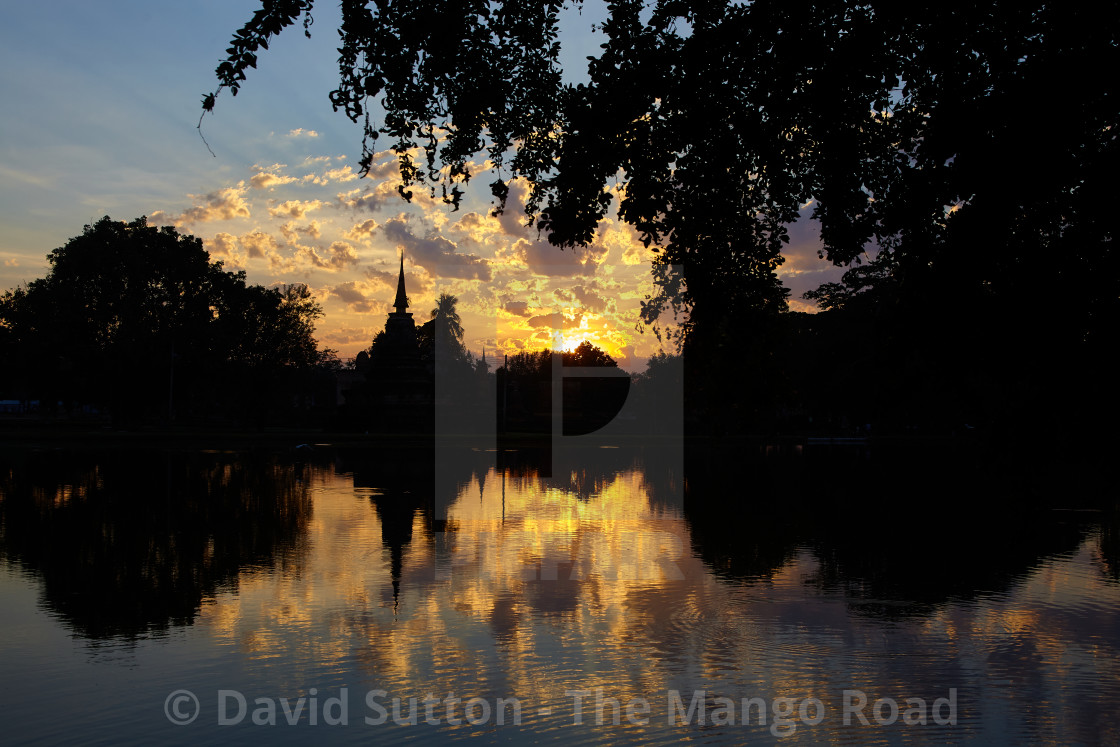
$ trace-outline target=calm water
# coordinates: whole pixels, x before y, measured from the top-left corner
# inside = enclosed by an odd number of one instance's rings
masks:
[[[760,481],[747,464],[726,466],[721,481],[691,480],[684,506],[670,498],[684,483],[655,459],[608,449],[550,477],[533,455],[472,453],[456,462],[444,521],[421,477],[423,457],[322,448],[303,459],[287,453],[40,452],[10,457],[0,472],[0,661],[4,742],[434,742],[478,738],[491,742],[636,743],[1120,743],[1120,594],[1114,514],[1043,511],[1026,519],[937,517],[938,509],[896,512],[906,494],[872,507],[811,505],[778,474]],[[394,698],[405,721],[415,697],[415,725],[394,723]]]

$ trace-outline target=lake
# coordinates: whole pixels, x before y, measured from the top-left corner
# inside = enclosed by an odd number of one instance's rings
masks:
[[[71,449],[13,450],[0,463],[0,667],[5,742],[164,743],[443,742],[668,744],[815,743],[886,744],[1120,743],[1120,532],[1114,508],[1083,510],[1075,499],[1019,510],[994,479],[984,508],[975,503],[977,489],[940,502],[952,483],[904,470],[886,479],[863,450],[835,450],[818,457],[798,447],[689,461],[688,477],[654,452],[603,448],[565,460],[531,451],[464,450],[443,461],[433,489],[431,453],[322,445],[297,450]]]

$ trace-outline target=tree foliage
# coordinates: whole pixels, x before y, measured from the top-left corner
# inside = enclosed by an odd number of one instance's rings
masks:
[[[553,352],[550,348],[537,351],[526,351],[509,356],[505,364],[499,371],[507,372],[510,377],[518,377],[550,379],[552,375],[552,360]],[[584,341],[574,350],[561,352],[562,365],[570,367],[617,367],[617,362],[607,353],[588,341]]]
[[[463,346],[463,336],[464,332],[461,318],[457,310],[458,297],[447,293],[441,293],[436,303],[436,307],[432,309],[430,314],[436,342],[442,341],[447,348],[447,352],[456,357],[462,357],[465,353]]]
[[[229,400],[237,407],[259,402],[285,371],[309,369],[330,358],[330,351],[319,352],[312,336],[315,321],[323,312],[305,284],[293,284],[275,289],[246,285],[244,272],[225,272],[220,262],[211,262],[199,238],[178,234],[173,228],[149,226],[144,217],[128,223],[103,218],[48,255],[50,270],[46,276],[0,296],[0,323],[4,327],[10,361],[19,361],[23,381],[8,383],[22,389],[31,398],[108,407],[115,415],[139,416],[178,410],[217,411]]]
[[[582,367],[617,367],[617,362],[607,353],[590,342],[585,340],[572,351],[565,351],[562,356],[563,364],[567,366]]]
[[[587,243],[615,197],[605,186],[617,179],[620,216],[637,227],[646,241],[661,247],[655,268],[661,289],[644,310],[647,322],[669,307],[691,311],[686,333],[715,324],[722,303],[732,303],[751,316],[785,310],[786,295],[776,275],[788,226],[811,200],[827,256],[841,265],[855,261],[871,243],[907,255],[901,265],[938,263],[946,229],[968,212],[980,213],[1003,246],[980,257],[984,276],[1048,250],[1052,238],[1076,225],[1091,246],[1110,233],[1091,213],[1100,188],[1108,191],[1117,160],[1115,84],[1094,74],[1117,66],[1118,5],[988,1],[954,6],[839,0],[806,3],[614,0],[606,8],[601,54],[590,60],[586,84],[561,84],[558,21],[565,8],[582,9],[582,2],[525,3],[502,0],[398,3],[343,0],[338,84],[331,103],[364,126],[363,167],[368,169],[375,140],[384,135],[400,159],[404,196],[418,183],[456,203],[474,157],[483,152],[494,168],[493,192],[502,208],[512,178],[525,178],[532,185],[527,211],[555,245]],[[236,91],[270,38],[301,19],[308,28],[313,0],[271,0],[237,34],[217,72],[220,87]]]
[[[400,159],[403,197],[419,185],[455,204],[481,153],[493,167],[491,188],[500,211],[514,178],[530,184],[526,216],[558,247],[587,243],[612,207],[657,251],[653,269],[658,289],[642,308],[647,325],[667,310],[688,312],[684,326],[690,394],[703,410],[737,430],[745,420],[778,422],[778,411],[800,412],[812,388],[830,380],[840,397],[873,380],[879,410],[906,427],[921,420],[992,422],[1011,415],[1073,430],[1118,406],[1108,363],[1120,317],[1120,270],[1110,206],[1120,200],[1120,110],[1114,76],[1099,74],[1120,65],[1120,4],[986,1],[968,4],[901,4],[884,0],[815,0],[795,5],[774,0],[615,0],[606,4],[600,53],[589,60],[585,82],[564,85],[559,71],[559,15],[582,2],[519,3],[508,0],[396,3],[343,0],[338,86],[330,100],[364,128],[363,166],[368,168],[379,136]],[[787,313],[787,293],[778,277],[790,225],[810,209],[820,228],[822,256],[848,269],[841,282],[827,284],[807,295],[834,316],[811,321]],[[218,71],[219,86],[236,90],[270,37],[311,14],[312,3],[272,0],[240,31]],[[790,377],[792,360],[819,361],[805,379]]]

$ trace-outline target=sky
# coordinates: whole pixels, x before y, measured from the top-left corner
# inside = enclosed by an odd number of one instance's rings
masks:
[[[502,355],[551,345],[553,313],[564,313],[563,346],[592,341],[633,372],[662,347],[653,334],[636,330],[640,301],[653,290],[648,276],[651,255],[631,228],[612,217],[603,221],[591,246],[560,251],[523,223],[524,184],[513,184],[506,213],[493,217],[485,174],[473,181],[458,212],[421,194],[407,204],[396,194],[397,170],[389,153],[380,154],[367,178],[358,178],[361,129],[331,107],[327,93],[337,86],[336,4],[317,4],[311,40],[292,27],[271,44],[235,98],[223,91],[212,114],[198,128],[202,96],[216,87],[214,71],[232,35],[258,7],[253,0],[194,0],[184,3],[119,0],[109,3],[58,1],[10,5],[0,31],[0,289],[9,289],[47,274],[46,255],[104,215],[125,221],[141,216],[201,238],[213,258],[262,286],[305,282],[326,311],[316,327],[317,341],[347,359],[366,347],[383,325],[395,292],[400,252],[404,252],[407,289],[417,323],[426,321],[441,291],[457,295],[468,349],[496,364]],[[800,295],[842,272],[817,256],[819,241],[814,223],[804,219],[793,226],[782,275],[795,310],[813,310]],[[561,34],[567,79],[578,80],[599,42],[590,29],[599,9],[589,1],[582,13],[566,16]]]

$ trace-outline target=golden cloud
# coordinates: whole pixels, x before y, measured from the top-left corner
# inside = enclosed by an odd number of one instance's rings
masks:
[[[389,307],[386,301],[378,300],[367,296],[371,285],[378,286],[377,282],[371,284],[360,281],[348,281],[329,288],[329,294],[345,303],[348,311],[359,313],[387,312]]]
[[[244,197],[247,187],[240,181],[237,186],[224,188],[204,195],[188,195],[192,200],[203,201],[203,205],[196,205],[186,210],[176,218],[171,218],[163,211],[154,211],[149,217],[151,222],[157,224],[169,224],[179,227],[196,223],[250,217],[249,207]]]
[[[305,183],[310,183],[318,185],[325,185],[332,182],[348,182],[358,179],[359,175],[353,171],[351,167],[347,165],[338,168],[325,170],[321,175],[307,174],[301,179]]]
[[[259,228],[240,236],[240,242],[247,252],[249,258],[263,258],[270,257],[278,253],[279,244],[275,238],[271,235],[262,231]]]
[[[319,200],[302,201],[298,200],[289,200],[267,210],[272,217],[289,216],[295,219],[302,219],[306,213],[316,210],[321,207],[324,203]]]
[[[346,232],[345,237],[352,240],[368,242],[379,225],[374,219],[369,219],[360,223],[354,225]]]
[[[518,239],[513,245],[511,253],[517,264],[527,267],[534,275],[549,277],[569,277],[594,275],[600,265],[606,257],[608,251],[603,247],[594,245],[562,249],[539,240]]]
[[[382,182],[373,187],[356,188],[348,192],[336,194],[339,207],[355,210],[368,210],[372,212],[376,211],[385,205],[394,203],[400,200],[395,184],[391,182]]]
[[[313,220],[305,226],[296,226],[294,221],[290,221],[283,224],[280,228],[281,232],[287,240],[294,241],[300,233],[311,238],[319,238],[321,235],[321,225],[317,220]]]
[[[328,248],[326,257],[322,256],[316,248],[310,247],[299,247],[296,255],[317,268],[332,272],[343,270],[350,266],[355,265],[359,262],[359,258],[353,246],[343,241],[334,241]]]
[[[250,178],[250,183],[253,188],[258,189],[268,189],[298,181],[295,177],[281,175],[267,171],[259,171]]]
[[[245,256],[238,249],[238,239],[233,235],[225,232],[221,232],[212,237],[203,241],[203,246],[208,252],[212,259],[219,260],[233,268],[240,269],[245,268]]]

